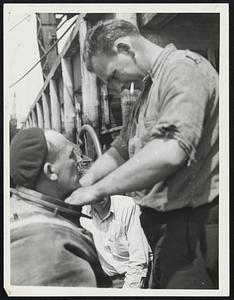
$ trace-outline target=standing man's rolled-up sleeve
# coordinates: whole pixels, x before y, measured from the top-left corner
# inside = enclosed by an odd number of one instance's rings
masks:
[[[194,160],[197,146],[198,146],[202,133],[209,96],[208,83],[206,78],[202,74],[197,66],[193,63],[187,62],[183,60],[179,60],[172,63],[163,74],[159,89],[161,102],[160,103],[160,113],[158,119],[152,126],[149,131],[151,138],[156,138],[160,137],[176,139],[181,147],[187,153],[189,163]]]

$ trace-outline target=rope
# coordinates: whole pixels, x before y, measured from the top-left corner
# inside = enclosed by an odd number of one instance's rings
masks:
[[[11,31],[23,22],[30,17],[32,16],[28,15],[27,16],[16,24],[10,29],[9,29],[8,33],[9,32]]]
[[[40,59],[40,60],[35,63],[27,72],[16,81],[8,87],[11,88],[21,81],[24,78],[41,62],[47,55],[58,43],[70,29],[75,23],[77,19],[75,19],[72,23],[66,30],[58,40],[54,43]]]

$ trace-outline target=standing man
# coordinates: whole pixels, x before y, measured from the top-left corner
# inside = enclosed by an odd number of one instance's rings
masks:
[[[117,195],[109,197],[105,197],[102,201],[89,205],[83,207],[83,211],[86,215],[90,215],[93,219],[81,218],[81,225],[92,233],[97,251],[103,270],[111,277],[114,288],[144,288],[148,286],[148,273],[150,272],[151,252],[146,238],[140,224],[140,213],[139,206],[135,204],[132,198],[126,196]]]
[[[65,202],[81,205],[98,202],[106,196],[128,192],[134,192],[135,201],[141,206],[142,213],[141,218],[142,225],[154,254],[152,288],[189,288],[193,289],[210,288],[217,288],[217,240],[218,226],[217,222],[219,170],[218,149],[219,142],[218,123],[218,101],[219,97],[218,82],[218,74],[208,61],[198,54],[185,50],[178,50],[171,44],[163,48],[145,39],[131,23],[123,20],[113,20],[99,23],[88,32],[85,47],[85,60],[88,70],[94,73],[106,83],[114,82],[121,84],[129,81],[144,80],[144,88],[131,113],[128,124],[123,128],[119,137],[112,143],[112,147],[100,158],[80,180],[81,188],[73,193]]]

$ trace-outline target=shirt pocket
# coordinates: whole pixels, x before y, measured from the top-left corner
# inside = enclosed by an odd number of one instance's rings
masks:
[[[115,225],[113,226],[113,230],[111,230],[108,241],[108,245],[111,250],[112,254],[115,256],[124,256],[128,255],[128,243],[126,235],[122,227],[122,225],[118,224],[120,225]]]
[[[152,140],[153,138],[152,139],[152,135],[151,133],[153,128],[156,126],[157,122],[157,118],[155,117],[147,117],[144,119],[144,123],[143,125],[144,127],[142,137],[142,142],[145,144]]]

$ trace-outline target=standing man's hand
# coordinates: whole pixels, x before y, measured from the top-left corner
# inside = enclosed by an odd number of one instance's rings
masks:
[[[69,197],[65,199],[65,202],[70,204],[73,205],[79,205],[83,206],[84,205],[93,203],[101,201],[103,197],[99,194],[97,189],[95,185],[92,186],[84,187],[79,188],[72,193]]]

